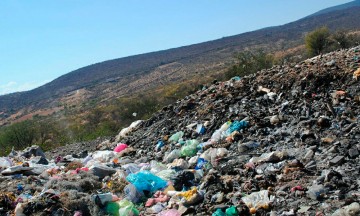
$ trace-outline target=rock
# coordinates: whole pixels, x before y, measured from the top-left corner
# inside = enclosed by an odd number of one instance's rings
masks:
[[[352,147],[352,148],[348,150],[349,157],[352,158],[357,158],[355,157],[359,156],[359,152],[356,146],[354,147]]]
[[[339,165],[344,161],[345,157],[343,156],[337,156],[335,157],[331,160],[329,161],[330,165]]]
[[[102,179],[107,176],[111,176],[112,174],[116,173],[116,170],[113,168],[107,166],[105,165],[97,164],[95,165],[89,169],[92,170],[92,171],[94,175],[99,177],[99,179]]]

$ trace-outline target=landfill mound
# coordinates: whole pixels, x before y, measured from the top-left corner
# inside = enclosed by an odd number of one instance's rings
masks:
[[[150,215],[169,216],[192,215],[230,216],[239,215],[316,215],[351,216],[360,215],[360,174],[359,152],[360,148],[360,82],[360,46],[315,57],[293,65],[276,66],[245,77],[235,77],[225,82],[216,82],[162,109],[147,120],[134,122],[113,138],[102,142],[97,146],[78,145],[78,152],[74,152],[76,145],[71,145],[71,151],[61,150],[45,154],[39,147],[33,146],[18,152],[12,151],[9,156],[0,158],[1,175],[0,194],[0,215],[69,215],[74,216],[97,215]]]

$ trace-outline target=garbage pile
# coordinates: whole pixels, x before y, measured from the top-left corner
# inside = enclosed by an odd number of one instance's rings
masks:
[[[45,155],[37,145],[18,152],[13,151],[9,156],[0,158],[1,175],[0,194],[0,215],[69,215],[73,216],[98,215],[148,215],[171,216],[194,215],[230,216],[241,215],[316,215],[351,216],[360,215],[360,156],[360,95],[359,64],[360,46],[315,57],[294,65],[277,66],[246,77],[237,77],[225,82],[216,82],[173,104],[165,107],[147,120],[135,122],[121,131],[119,135],[87,151],[79,145],[79,152],[71,154],[62,154],[58,150]]]

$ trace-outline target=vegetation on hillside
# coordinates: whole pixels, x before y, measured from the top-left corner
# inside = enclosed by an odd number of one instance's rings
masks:
[[[183,97],[201,88],[202,85],[216,79],[227,80],[235,76],[243,76],[254,73],[263,69],[271,68],[275,64],[287,63],[306,57],[306,49],[289,49],[290,51],[277,55],[260,50],[238,52],[235,57],[236,61],[224,74],[209,73],[213,75],[205,77],[201,75],[193,76],[186,80],[179,82],[163,85],[150,89],[146,92],[138,93],[119,98],[106,103],[101,103],[94,101],[88,101],[80,107],[72,106],[67,106],[62,110],[50,116],[36,116],[32,119],[16,123],[0,128],[0,145],[3,150],[1,154],[7,154],[12,148],[21,149],[34,144],[40,145],[43,149],[48,150],[52,148],[74,142],[93,140],[99,137],[113,136],[118,133],[120,129],[127,126],[135,120],[149,118],[152,114],[166,105],[170,104]],[[314,30],[306,36],[305,43],[308,52],[312,55],[319,53],[335,50],[341,48],[346,48],[358,44],[360,40],[359,34],[340,31],[332,33],[325,27]]]
[[[326,27],[322,27],[314,30],[308,33],[305,37],[305,45],[309,56],[315,56],[325,52],[333,51],[339,49],[348,48],[359,44],[360,38],[358,34],[347,32],[343,30],[339,30],[333,33]]]

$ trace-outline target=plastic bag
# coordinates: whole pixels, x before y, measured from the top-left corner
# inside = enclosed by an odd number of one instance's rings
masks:
[[[114,149],[115,150],[113,151],[118,153],[124,150],[128,147],[128,145],[123,143],[119,143]]]
[[[142,120],[138,120],[130,124],[130,126],[126,128],[122,129],[116,138],[116,140],[121,139],[119,138],[127,136],[130,132],[131,132],[135,130],[143,121]]]
[[[139,172],[141,168],[136,164],[134,163],[130,163],[128,164],[122,165],[122,168],[126,170],[125,171],[129,174],[133,174]]]
[[[217,209],[212,215],[213,216],[226,216],[226,215],[221,209]]]
[[[11,160],[9,158],[5,157],[0,157],[0,168],[5,168],[3,169],[13,166],[13,164]]]
[[[228,216],[238,216],[239,214],[239,212],[235,206],[230,206],[232,207],[227,208],[225,212],[225,215]]]
[[[175,149],[174,150],[169,153],[169,154],[164,157],[164,162],[169,163],[174,162],[172,161],[180,157],[181,153],[181,150]]]
[[[185,134],[181,131],[178,132],[172,135],[169,139],[170,142],[177,143],[178,142],[180,138],[183,138],[181,137]]]
[[[136,187],[132,184],[128,184],[130,185],[126,185],[123,191],[124,191],[125,198],[130,201],[134,203],[138,203],[142,201],[144,197],[144,194],[136,189]]]
[[[209,162],[207,161],[203,158],[199,158],[195,167],[195,170],[203,169],[201,168],[207,163]]]
[[[119,216],[119,211],[120,207],[118,203],[116,202],[110,202],[106,204],[105,209],[106,213],[107,213],[113,216]]]
[[[235,131],[240,131],[240,130],[245,128],[249,126],[249,122],[243,120],[241,121],[234,121],[229,127],[226,131],[226,133],[230,135],[232,133]]]
[[[258,209],[262,208],[264,209],[268,209],[269,207],[269,203],[273,201],[274,197],[275,196],[270,196],[270,199],[268,195],[268,190],[261,190],[263,191],[255,192],[254,192],[247,196],[243,197],[242,198],[243,201],[249,209],[253,208]]]
[[[188,167],[192,168],[193,167],[196,165],[199,158],[199,155],[197,155],[192,157],[191,157],[188,162]]]
[[[175,159],[172,163],[167,165],[168,168],[172,168],[175,169],[173,168],[183,169],[187,169],[189,166],[187,162],[188,161],[186,161],[183,159]]]
[[[202,135],[206,132],[206,131],[205,127],[201,124],[197,124],[196,131],[198,133]]]
[[[176,209],[169,209],[171,210],[167,210],[163,211],[156,215],[159,216],[181,216],[181,212],[180,214]]]
[[[179,171],[181,172],[177,172],[171,179],[173,182],[173,186],[177,191],[181,191],[185,186],[185,189],[188,188],[192,187],[194,185],[193,180],[194,182],[195,177],[194,173],[193,173],[189,171]]]
[[[154,160],[153,159],[150,163],[150,168],[151,166],[150,171],[151,173],[156,174],[161,171],[164,170],[168,169],[167,168],[166,165],[163,164]]]
[[[213,148],[211,148],[207,150],[202,154],[201,153],[200,158],[202,158],[206,161],[210,161],[212,166],[217,166],[217,159],[225,157],[228,153],[228,150],[224,148],[217,148],[219,149]]]
[[[135,174],[129,174],[126,178],[126,180],[134,185],[138,191],[147,191],[154,192],[161,189],[165,188],[167,184],[167,182],[147,171],[141,171]]]
[[[181,148],[181,156],[187,156],[191,157],[195,155],[196,155],[197,151],[197,147],[199,143],[197,140],[193,139],[194,140],[190,140],[186,141],[185,145]]]
[[[119,211],[119,216],[122,216],[137,215],[135,216],[139,215],[139,211],[138,211],[133,203],[125,199],[124,199],[119,202],[118,203],[120,208]]]
[[[115,156],[115,155],[113,151],[96,151],[92,156],[93,159],[103,163],[110,162],[112,158],[116,157]]]
[[[169,181],[173,175],[174,176],[176,173],[176,171],[171,169],[165,169],[167,170],[163,170],[157,173],[156,175],[161,178],[167,181]]]

